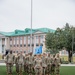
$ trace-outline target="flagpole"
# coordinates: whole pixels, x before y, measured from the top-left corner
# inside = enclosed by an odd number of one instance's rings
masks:
[[[31,36],[30,48],[32,53],[33,53],[32,46],[32,0],[31,1],[31,33],[30,38]]]

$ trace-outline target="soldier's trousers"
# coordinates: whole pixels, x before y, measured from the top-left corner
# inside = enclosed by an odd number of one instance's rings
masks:
[[[42,68],[34,68],[35,72],[35,75],[42,75]]]
[[[51,65],[49,65],[51,64],[47,65],[46,72],[47,74],[51,74]]]
[[[55,73],[55,65],[53,65],[55,64],[51,65],[51,73]]]
[[[17,62],[16,67],[16,72],[19,73],[19,66]]]
[[[46,75],[46,67],[43,67],[43,75]]]
[[[13,68],[12,64],[8,64],[7,69],[8,73],[7,71],[8,74],[12,74],[12,66]]]
[[[55,67],[55,73],[58,74],[59,74],[60,70],[59,71],[60,67],[59,65]]]
[[[22,73],[23,67],[23,65],[21,64],[19,64],[19,73]]]
[[[31,64],[28,65],[28,69],[29,71],[28,72],[32,74],[33,72],[33,65]]]

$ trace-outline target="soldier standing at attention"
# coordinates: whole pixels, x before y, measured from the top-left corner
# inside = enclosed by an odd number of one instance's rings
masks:
[[[40,56],[40,54],[38,55],[36,55],[36,57],[34,61],[35,67],[34,65],[35,75],[42,75],[42,60]]]
[[[5,55],[5,61],[6,65],[7,75],[8,73],[8,68],[7,59],[6,59],[9,52],[7,49]]]
[[[51,67],[51,74],[55,74],[55,55],[53,55],[53,57],[51,59],[51,64],[52,62]]]
[[[59,56],[59,52],[56,56],[55,63],[55,71],[56,75],[60,75],[59,74],[60,70],[59,72],[60,68],[61,58]]]
[[[23,68],[24,64],[24,57],[22,53],[23,52],[21,52],[18,57],[18,61],[19,69],[19,74],[17,75],[22,75]]]
[[[29,64],[28,68],[29,70],[29,75],[32,75],[33,71],[33,64],[34,56],[33,58],[32,53],[31,51],[29,58]]]
[[[47,69],[47,54],[45,53],[43,53],[42,59],[42,63],[43,71],[43,75],[46,75]]]
[[[51,58],[50,53],[48,53],[47,64],[47,69],[48,75],[52,74],[51,73]]]
[[[24,65],[24,72],[28,73],[28,58],[29,60],[28,54],[25,54]]]
[[[16,63],[15,67],[16,65],[16,71],[18,75],[19,72],[19,63],[18,65],[19,58],[18,60],[19,52],[15,58],[15,65]]]
[[[5,61],[7,65],[7,71],[8,75],[12,75],[12,68],[14,63],[14,59],[15,57],[12,53],[12,51],[10,51],[7,55]]]

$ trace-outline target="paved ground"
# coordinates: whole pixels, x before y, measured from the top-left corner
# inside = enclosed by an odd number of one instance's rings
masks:
[[[75,66],[75,64],[61,64],[61,66]],[[0,63],[0,66],[5,66],[7,64],[4,63]]]
[[[0,63],[4,63],[6,62],[2,59],[1,61],[0,59]]]
[[[5,66],[6,65],[4,60],[0,60],[0,66]],[[61,66],[75,66],[75,64],[61,64]]]

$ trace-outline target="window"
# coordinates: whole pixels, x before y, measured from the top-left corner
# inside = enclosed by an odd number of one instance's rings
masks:
[[[18,53],[18,51],[15,52]]]
[[[20,44],[20,47],[22,47],[22,44]]]
[[[27,45],[30,46],[30,44]]]
[[[12,47],[12,45],[9,46]]]
[[[10,47],[12,47],[12,38],[10,38]]]
[[[39,46],[39,44],[36,44],[36,46]]]
[[[39,43],[39,36],[36,36],[36,43]]]
[[[31,45],[34,46],[34,44]]]
[[[30,36],[28,36],[28,44],[30,44]]]
[[[34,42],[34,37],[32,37],[32,45]]]
[[[12,41],[12,38],[10,38],[10,41]]]
[[[36,39],[38,39],[38,36],[36,36]]]
[[[26,51],[23,52],[26,53]]]
[[[4,45],[2,45],[2,53],[4,53]]]
[[[43,46],[42,42],[40,45],[41,46]]]
[[[17,39],[18,38],[14,37],[14,46],[15,44],[14,48],[16,45]]]
[[[26,36],[24,36],[24,44],[26,44]]]
[[[26,44],[24,44],[24,47],[26,47]]]
[[[12,52],[15,53],[15,51]]]
[[[43,43],[44,37],[42,34],[40,37],[40,43]]]
[[[13,46],[16,47],[16,45]]]
[[[39,36],[42,38],[40,39],[43,39],[43,35]]]
[[[19,47],[18,43],[17,46],[18,47]]]
[[[22,44],[22,37],[20,37],[20,44]]]
[[[19,43],[19,37],[17,37],[17,46]]]

